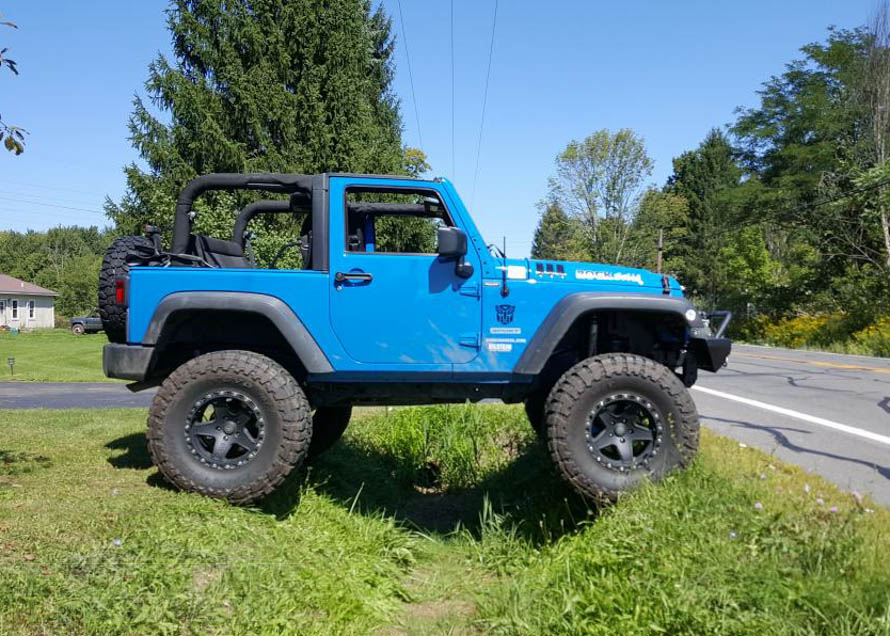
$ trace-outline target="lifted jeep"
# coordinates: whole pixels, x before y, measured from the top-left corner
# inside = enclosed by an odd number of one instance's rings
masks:
[[[332,445],[345,430],[353,405],[460,402],[497,398],[509,403],[524,402],[530,420],[564,478],[582,494],[596,500],[611,499],[647,480],[660,478],[693,459],[699,441],[699,417],[688,391],[699,369],[716,372],[730,354],[730,340],[721,337],[730,317],[727,313],[714,335],[671,276],[610,265],[506,258],[484,242],[452,184],[443,179],[358,175],[210,174],[189,182],[177,201],[171,249],[163,250],[158,232],[148,227],[148,237],[119,238],[106,253],[100,278],[100,311],[109,340],[103,353],[105,375],[134,381],[132,390],[161,385],[149,413],[148,449],[162,474],[176,486],[243,504],[269,494],[295,466]],[[289,195],[287,200],[256,201],[240,212],[231,241],[193,233],[193,201],[206,190],[258,190]],[[300,235],[281,249],[270,268],[256,268],[249,247],[248,223],[257,214],[294,214]],[[275,269],[287,249],[299,250],[302,269]]]

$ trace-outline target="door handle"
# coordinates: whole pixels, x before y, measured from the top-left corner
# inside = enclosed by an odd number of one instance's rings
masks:
[[[335,277],[335,283],[342,283],[346,281],[370,282],[374,279],[371,273],[359,272],[336,272]]]

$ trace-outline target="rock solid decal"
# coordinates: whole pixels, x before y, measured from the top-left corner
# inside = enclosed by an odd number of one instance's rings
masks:
[[[495,306],[497,319],[502,324],[508,324],[512,322],[514,318],[515,306],[513,305],[504,304]]]
[[[631,282],[642,286],[644,283],[640,274],[635,274],[616,272],[595,271],[587,270],[576,270],[575,275],[576,279],[585,280],[611,281],[624,282]]]

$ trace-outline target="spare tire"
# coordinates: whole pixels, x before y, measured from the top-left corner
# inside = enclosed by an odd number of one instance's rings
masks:
[[[149,257],[155,253],[154,244],[148,238],[140,236],[128,236],[115,239],[106,251],[103,259],[99,277],[98,298],[99,313],[104,330],[109,340],[114,343],[122,343],[126,341],[126,307],[116,304],[115,293],[115,278],[127,274],[129,268],[127,264],[128,259],[136,257],[143,258]]]

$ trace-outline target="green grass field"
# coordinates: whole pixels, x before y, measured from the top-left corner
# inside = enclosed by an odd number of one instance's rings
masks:
[[[103,333],[75,336],[67,329],[53,329],[19,333],[14,335],[8,332],[0,331],[0,381],[90,382],[109,381],[102,373],[102,347],[108,341]],[[6,360],[11,357],[15,358],[14,374],[11,374]]]
[[[554,476],[542,447],[534,441],[519,407],[453,407],[364,411],[356,417],[343,441],[257,508],[237,508],[215,500],[170,490],[152,467],[145,449],[144,410],[45,411],[0,412],[0,633],[375,633],[388,634],[470,633],[539,634],[890,634],[890,511],[869,506],[813,477],[736,443],[706,433],[701,455],[692,469],[636,493],[600,513],[590,510]]]

